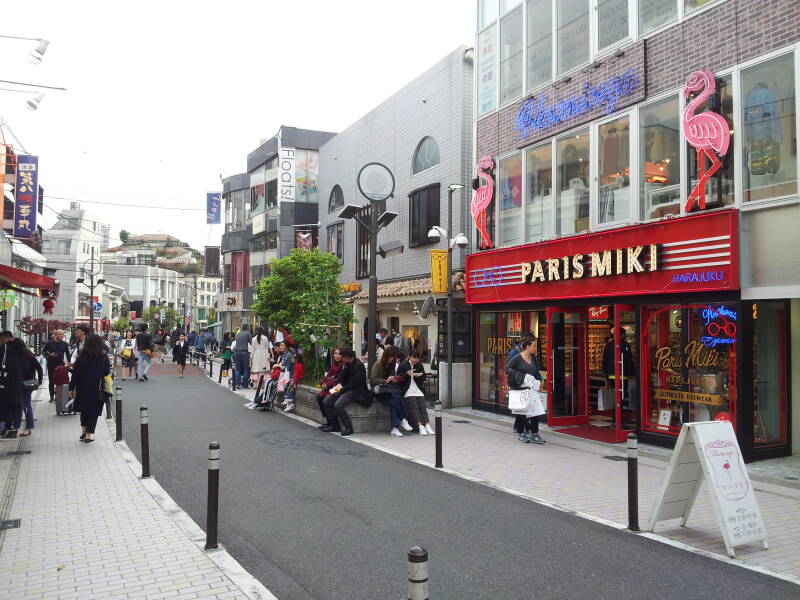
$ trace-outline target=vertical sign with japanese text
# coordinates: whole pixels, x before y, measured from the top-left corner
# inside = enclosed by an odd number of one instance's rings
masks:
[[[207,198],[207,224],[221,224],[221,194],[219,193],[212,192],[206,194]]]
[[[15,192],[15,201],[13,235],[22,238],[28,238],[33,237],[36,231],[36,223],[37,217],[36,204],[38,196],[38,156],[21,155],[16,158],[18,159]]]

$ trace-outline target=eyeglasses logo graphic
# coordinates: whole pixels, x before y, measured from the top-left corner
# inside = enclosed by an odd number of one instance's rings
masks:
[[[702,343],[707,347],[715,347],[719,345],[732,345],[736,343],[737,326],[735,322],[737,317],[737,312],[724,307],[708,307],[702,311],[702,316],[705,321],[706,334],[701,339]]]

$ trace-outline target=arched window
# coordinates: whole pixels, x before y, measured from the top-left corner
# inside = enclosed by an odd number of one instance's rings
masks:
[[[414,175],[440,164],[440,155],[438,146],[436,142],[433,138],[428,136],[422,139],[418,147],[414,156],[413,167],[413,173]]]
[[[344,205],[344,198],[343,193],[341,188],[338,184],[333,187],[329,199],[329,213]]]

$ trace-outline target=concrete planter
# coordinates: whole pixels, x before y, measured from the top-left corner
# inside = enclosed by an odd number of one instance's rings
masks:
[[[355,432],[390,432],[390,415],[388,406],[382,402],[374,401],[369,408],[357,403],[350,404],[347,408]],[[325,423],[325,419],[320,412],[317,400],[319,389],[314,387],[299,385],[295,394],[295,408],[294,412],[300,416],[310,419],[321,424]]]

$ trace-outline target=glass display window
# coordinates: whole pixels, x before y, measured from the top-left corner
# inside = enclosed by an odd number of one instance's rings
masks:
[[[558,235],[567,235],[587,231],[589,227],[590,175],[590,137],[588,129],[557,140],[557,159],[558,193],[556,199],[556,218]]]
[[[552,178],[552,146],[549,142],[541,146],[529,150],[526,155],[526,180],[527,184],[525,213],[526,227],[525,241],[530,242],[553,237],[553,201]]]
[[[754,444],[757,449],[788,444],[788,416],[787,412],[788,398],[788,343],[789,328],[787,306],[784,301],[759,301],[751,305],[753,324],[752,346],[753,376],[753,428]]]
[[[501,19],[500,24],[500,106],[517,97],[522,93],[523,83],[523,7],[520,5]]]
[[[521,153],[516,155],[500,160],[497,195],[499,246],[510,246],[522,243],[522,163]]]
[[[639,114],[639,162],[641,218],[645,220],[660,218],[669,215],[679,214],[681,210],[680,171],[680,112],[678,96],[670,96],[641,107]]]
[[[630,120],[627,115],[598,126],[598,187],[597,222],[602,224],[631,219],[631,198],[632,192],[630,182],[631,171],[630,152]]]
[[[677,436],[684,422],[718,420],[729,420],[736,424],[736,400],[737,329],[738,317],[736,304],[709,303],[677,306],[648,306],[643,308],[642,319],[643,324],[642,373],[644,389],[643,400],[642,430]]]

